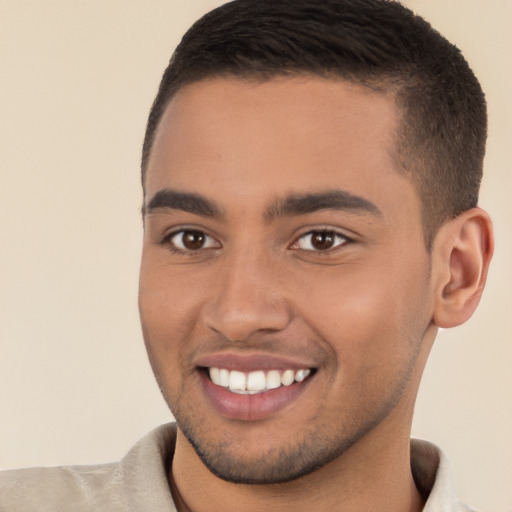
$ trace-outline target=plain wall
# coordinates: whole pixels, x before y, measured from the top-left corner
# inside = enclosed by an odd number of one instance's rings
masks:
[[[209,0],[33,0],[0,1],[0,464],[2,468],[36,465],[94,463],[118,459],[143,433],[172,418],[155,384],[144,351],[137,310],[137,279],[142,231],[140,216],[139,158],[146,117],[167,60],[184,31],[201,14],[222,2]],[[480,204],[494,217],[497,245],[488,285],[477,314],[464,326],[440,334],[429,363],[418,400],[412,434],[437,442],[450,457],[460,497],[474,506],[493,512],[512,512],[512,206],[511,53],[512,2],[508,0],[410,0],[405,3],[424,16],[463,51],[487,93],[490,121],[486,171]]]

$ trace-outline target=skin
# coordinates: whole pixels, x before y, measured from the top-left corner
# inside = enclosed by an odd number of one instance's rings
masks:
[[[170,102],[158,129],[149,164],[145,192],[145,230],[140,282],[140,311],[146,345],[157,380],[178,424],[178,438],[170,478],[179,510],[260,510],[266,505],[275,510],[391,510],[395,512],[421,510],[423,502],[413,483],[409,461],[409,440],[414,402],[425,363],[438,327],[465,321],[478,301],[492,247],[488,217],[476,210],[443,226],[430,255],[424,246],[420,202],[412,183],[394,169],[392,155],[397,116],[393,97],[357,85],[314,77],[273,79],[262,83],[230,79],[209,79],[182,88]],[[257,420],[229,418],[214,408],[204,389],[199,363],[212,355],[223,358],[280,358],[314,370],[300,394],[276,412]],[[360,201],[301,209],[305,195],[341,194]],[[201,232],[205,244],[192,251],[183,245],[182,230]],[[334,235],[332,246],[318,248],[311,244],[311,232]],[[195,199],[194,206],[169,190],[207,200],[209,210]]]

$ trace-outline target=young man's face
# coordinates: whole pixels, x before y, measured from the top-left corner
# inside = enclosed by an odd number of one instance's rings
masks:
[[[260,83],[230,79],[207,80],[184,88],[173,98],[159,127],[148,168],[144,244],[140,283],[140,309],[146,344],[157,379],[182,431],[212,471],[230,481],[267,483],[290,480],[326,464],[350,448],[379,437],[392,444],[394,438],[408,433],[415,394],[428,348],[434,336],[429,259],[424,243],[419,199],[411,183],[395,170],[392,157],[396,113],[393,98],[361,86],[320,78],[298,77]]]

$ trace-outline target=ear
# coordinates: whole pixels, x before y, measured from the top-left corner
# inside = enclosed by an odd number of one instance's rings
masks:
[[[468,320],[476,309],[485,285],[489,264],[492,256],[494,245],[492,223],[488,214],[480,208],[474,208],[465,212],[442,226],[439,230],[434,241],[432,259],[435,284],[435,300],[433,320],[438,327],[447,328],[459,325]]]

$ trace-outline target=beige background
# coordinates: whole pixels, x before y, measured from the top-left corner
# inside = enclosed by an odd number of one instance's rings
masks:
[[[144,432],[171,418],[152,377],[142,344],[136,302],[141,229],[138,165],[145,120],[162,71],[181,34],[197,16],[222,2],[209,0],[18,0],[0,1],[0,431],[0,467],[102,462],[119,458]],[[413,433],[442,445],[452,463],[461,498],[489,512],[512,512],[512,214],[511,99],[512,2],[508,0],[410,0],[406,3],[421,13],[462,49],[487,91],[490,115],[490,136],[481,204],[495,217],[497,248],[489,283],[479,311],[466,326],[441,333],[426,372],[417,407]]]

